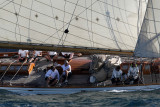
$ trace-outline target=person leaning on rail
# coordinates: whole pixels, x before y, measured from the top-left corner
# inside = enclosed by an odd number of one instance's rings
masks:
[[[41,56],[42,58],[42,51],[38,51],[34,50],[33,53],[33,55],[30,61],[29,60],[30,64],[32,62],[36,63],[37,59],[38,61]]]
[[[73,58],[74,54],[73,52],[60,52],[60,54],[58,55],[65,57],[63,58],[68,58],[70,60]]]
[[[45,57],[47,60],[47,62],[52,61],[50,60],[54,60],[52,59],[58,56],[57,52],[53,51],[48,51],[46,56]]]

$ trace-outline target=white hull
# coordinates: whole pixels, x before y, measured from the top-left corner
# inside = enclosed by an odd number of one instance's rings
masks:
[[[93,91],[91,92],[95,91],[95,92],[99,91],[114,92],[124,92],[139,91],[151,91],[156,89],[160,89],[160,85],[150,85],[146,86],[134,86],[118,87],[105,87],[97,88],[99,87],[95,88],[23,88],[7,87],[0,87],[0,89],[5,89],[5,90],[19,94],[28,95],[33,95],[42,94],[40,95],[49,94],[72,94],[82,92],[89,92]]]

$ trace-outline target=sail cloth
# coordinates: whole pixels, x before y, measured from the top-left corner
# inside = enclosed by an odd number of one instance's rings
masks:
[[[112,50],[129,51],[133,51],[135,47],[138,38],[137,33],[137,21],[140,22],[143,18],[145,11],[146,0],[85,0],[0,0],[0,43],[8,43],[7,47],[11,47],[18,43],[17,48],[21,48],[22,46],[21,44],[28,46],[30,46],[34,45],[34,49],[40,49],[46,46],[53,47],[58,47],[55,49],[59,49],[59,47],[73,47],[73,52],[76,48],[95,49]],[[142,10],[139,13],[142,15],[138,15],[138,10]],[[143,8],[139,8],[141,2]],[[30,48],[26,47],[24,48]]]
[[[156,58],[160,57],[160,1],[158,0],[149,0],[148,3],[148,4],[146,12],[140,33],[137,44],[135,50],[134,54],[136,55],[134,56],[143,57]]]

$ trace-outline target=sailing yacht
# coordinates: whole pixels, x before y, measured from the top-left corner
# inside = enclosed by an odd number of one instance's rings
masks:
[[[159,0],[57,0],[59,1],[51,0],[0,0],[0,48],[12,48],[21,49],[50,51],[65,52],[77,52],[93,54],[102,54],[124,56],[128,58],[133,57],[139,59],[139,69],[146,68],[146,70],[150,69],[150,63],[146,63],[146,67],[145,64],[144,59],[148,61],[149,58],[155,61],[155,58],[160,58],[160,48],[159,23]],[[57,94],[72,93],[84,91],[98,91],[107,90],[109,91],[114,89],[121,90],[149,90],[159,88],[158,81],[158,77],[160,69],[159,60],[157,61],[156,65],[158,72],[153,74],[151,70],[147,71],[149,75],[145,76],[141,71],[141,78],[145,80],[152,81],[151,84],[146,81],[146,82],[137,86],[98,86],[97,84],[84,86],[84,85],[74,86],[62,88],[63,87],[57,88],[56,87],[50,88],[37,88],[36,89],[37,85],[31,88],[25,85],[18,86],[11,84],[9,86],[1,85],[1,89],[5,89],[16,92],[22,92],[40,94]],[[85,69],[84,74],[82,78],[90,76],[89,68],[87,68],[92,60],[86,58],[78,58],[71,61],[73,68],[77,69],[76,62],[78,66],[81,64],[83,65],[79,72]],[[22,69],[24,70],[29,68],[29,73],[33,71],[35,64],[30,65],[24,64],[25,65],[24,69],[20,64],[19,66],[14,68],[11,64],[16,65],[14,61],[9,62],[9,66],[2,63],[0,69],[4,72],[12,68],[12,71],[16,70],[13,77]],[[125,70],[129,67],[131,62],[122,63],[121,68]],[[152,85],[154,80],[156,78],[156,85]],[[34,80],[31,76],[27,77]],[[5,77],[3,72],[1,76]],[[12,79],[9,80],[10,84]],[[82,67],[87,64],[84,68]],[[88,71],[86,74],[86,69]]]

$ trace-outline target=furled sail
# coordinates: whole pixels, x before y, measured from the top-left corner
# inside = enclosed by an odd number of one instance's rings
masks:
[[[148,3],[146,12],[142,26],[140,33],[135,50],[134,54],[136,55],[134,56],[142,57],[146,57],[153,58],[160,57],[160,8],[159,4],[160,6],[160,1],[158,0],[149,0]]]
[[[115,50],[116,51],[125,52],[129,52],[134,50],[137,40],[138,29],[137,28],[141,23],[145,12],[146,0],[1,0],[0,3],[0,47],[35,49],[48,50],[57,50],[59,49],[63,51],[83,51],[80,49],[89,50],[97,50],[98,52]],[[139,8],[141,4],[141,8]],[[138,11],[141,10],[141,12]]]

